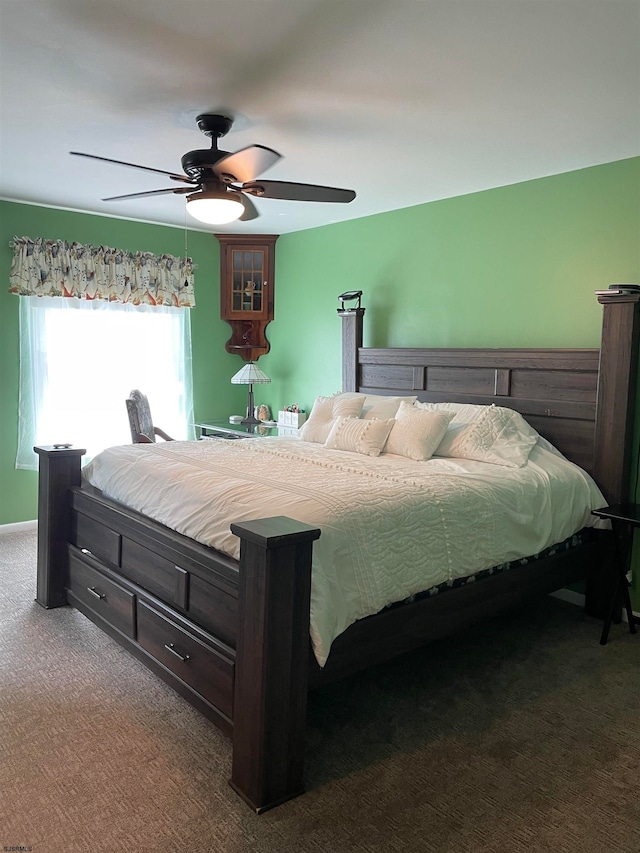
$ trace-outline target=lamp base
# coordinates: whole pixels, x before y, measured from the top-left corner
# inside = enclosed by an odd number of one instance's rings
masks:
[[[253,387],[251,382],[249,385],[247,412],[246,416],[241,422],[241,424],[246,425],[257,425],[261,422],[255,417]]]

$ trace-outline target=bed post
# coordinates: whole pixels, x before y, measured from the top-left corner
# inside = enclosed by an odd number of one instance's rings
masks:
[[[594,459],[593,475],[609,504],[629,501],[633,424],[635,409],[636,376],[640,342],[640,294],[598,296],[598,300],[603,306],[603,317],[596,413]]]
[[[338,309],[337,313],[342,319],[342,392],[356,392],[359,385],[358,350],[363,344],[363,319],[366,308],[355,308],[353,309]]]
[[[71,515],[70,488],[80,485],[81,457],[86,451],[82,448],[47,446],[37,446],[33,448],[39,457],[37,580],[37,602],[47,609],[67,604],[65,588],[67,584],[67,543],[69,539]]]
[[[635,496],[629,497],[637,373],[640,342],[640,294],[623,294],[619,295],[598,295],[598,301],[603,305],[603,315],[595,424],[593,476],[609,504],[624,503]],[[615,559],[605,558],[603,570],[588,575],[585,588],[585,610],[591,616],[601,619],[606,617],[613,583]],[[614,548],[613,541],[609,535],[603,545],[606,550]],[[619,622],[621,607],[619,603],[615,618]]]
[[[320,536],[320,530],[284,516],[232,524],[231,529],[241,540],[239,586],[239,621],[237,638],[233,722],[233,748],[231,786],[258,813],[303,793],[307,691],[308,687],[309,625],[312,549],[314,540]]]

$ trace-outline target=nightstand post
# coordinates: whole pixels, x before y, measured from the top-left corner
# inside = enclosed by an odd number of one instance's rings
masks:
[[[610,505],[619,505],[629,499],[632,451],[633,422],[635,407],[638,355],[640,347],[640,294],[629,293],[620,295],[598,295],[598,302],[602,305],[603,317],[596,410],[594,458],[590,472]],[[616,582],[617,574],[605,565],[602,571],[588,577],[585,589],[585,607],[588,614],[596,618],[605,618],[608,611],[609,590]],[[607,564],[613,569],[613,560]]]
[[[596,430],[597,436],[593,475],[608,502],[615,504],[627,501],[630,484],[632,431],[634,418],[638,353],[640,346],[640,294],[599,296],[598,300],[603,307],[603,318],[596,414]]]

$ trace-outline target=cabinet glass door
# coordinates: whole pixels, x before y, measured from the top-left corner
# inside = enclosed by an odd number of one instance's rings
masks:
[[[232,248],[231,252],[232,258],[232,311],[237,312],[262,312],[263,306],[265,252],[236,248]]]

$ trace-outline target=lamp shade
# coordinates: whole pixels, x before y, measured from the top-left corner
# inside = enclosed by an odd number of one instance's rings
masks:
[[[251,362],[244,365],[230,380],[232,384],[269,384],[271,380],[255,363]]]
[[[186,208],[189,214],[200,221],[210,224],[226,224],[236,220],[241,217],[245,210],[239,193],[230,191],[204,190],[187,196]]]

